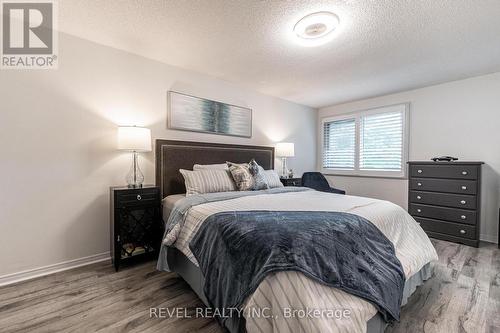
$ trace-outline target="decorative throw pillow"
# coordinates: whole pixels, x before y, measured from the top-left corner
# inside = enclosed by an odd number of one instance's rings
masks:
[[[264,177],[270,189],[271,188],[282,187],[285,186],[281,183],[280,178],[276,171],[274,170],[265,170],[263,173],[263,177]]]
[[[185,180],[186,196],[197,194],[220,192],[235,191],[236,189],[235,185],[229,171],[220,169],[210,169],[194,171],[179,169]]]
[[[215,169],[228,170],[228,165],[225,163],[221,163],[223,164],[205,164],[207,165],[199,164],[195,164],[193,167],[193,171],[196,171],[210,169]]]
[[[263,174],[264,170],[253,158],[248,165],[249,170],[253,177],[254,183],[253,190],[260,190],[269,189],[269,186]]]
[[[240,191],[245,191],[252,190],[254,185],[254,180],[252,175],[250,172],[248,164],[238,164],[230,162],[227,162],[228,167],[233,179],[236,184],[237,189]]]

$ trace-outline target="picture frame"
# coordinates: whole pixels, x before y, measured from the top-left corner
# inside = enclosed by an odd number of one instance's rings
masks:
[[[197,132],[240,137],[248,138],[252,138],[252,109],[221,102],[198,97],[173,91],[167,91],[167,127],[170,129]]]

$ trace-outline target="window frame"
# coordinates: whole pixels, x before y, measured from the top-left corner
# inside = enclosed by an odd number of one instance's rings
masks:
[[[409,122],[410,103],[406,102],[376,107],[342,114],[335,116],[329,116],[321,118],[321,124],[320,129],[321,133],[320,140],[320,169],[323,174],[331,175],[365,177],[392,178],[407,179],[407,164],[409,157],[409,144],[410,120]],[[402,119],[403,125],[402,167],[400,171],[378,170],[360,170],[360,152],[361,118],[368,115],[381,114],[390,112],[385,108],[395,107],[404,106]],[[355,119],[355,153],[354,170],[326,168],[323,167],[324,157],[324,124],[328,122],[346,120],[349,119]]]

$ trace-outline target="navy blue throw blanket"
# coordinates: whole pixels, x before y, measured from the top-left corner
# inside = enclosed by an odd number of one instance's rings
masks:
[[[319,282],[365,299],[373,304],[388,322],[399,320],[405,277],[401,264],[397,258],[392,244],[378,228],[367,220],[359,216],[342,212],[280,211],[244,211],[217,213],[207,218],[191,241],[189,246],[199,264],[205,279],[204,290],[211,307],[221,310],[241,307],[246,298],[254,292],[262,280],[271,272],[291,270],[298,271]],[[224,324],[225,318],[219,318]]]

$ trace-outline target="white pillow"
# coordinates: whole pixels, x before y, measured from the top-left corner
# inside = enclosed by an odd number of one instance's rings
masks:
[[[223,163],[219,164],[209,164],[205,165],[199,164],[195,164],[193,167],[193,171],[197,171],[201,170],[212,169],[227,170],[229,169],[227,164],[226,163]]]
[[[262,174],[269,187],[270,188],[274,188],[281,187],[285,186],[281,183],[279,176],[275,170],[264,170]]]
[[[214,169],[209,169],[193,171],[181,169],[179,170],[185,179],[186,195],[187,196],[198,194],[219,192],[236,191],[236,186],[228,170]]]

